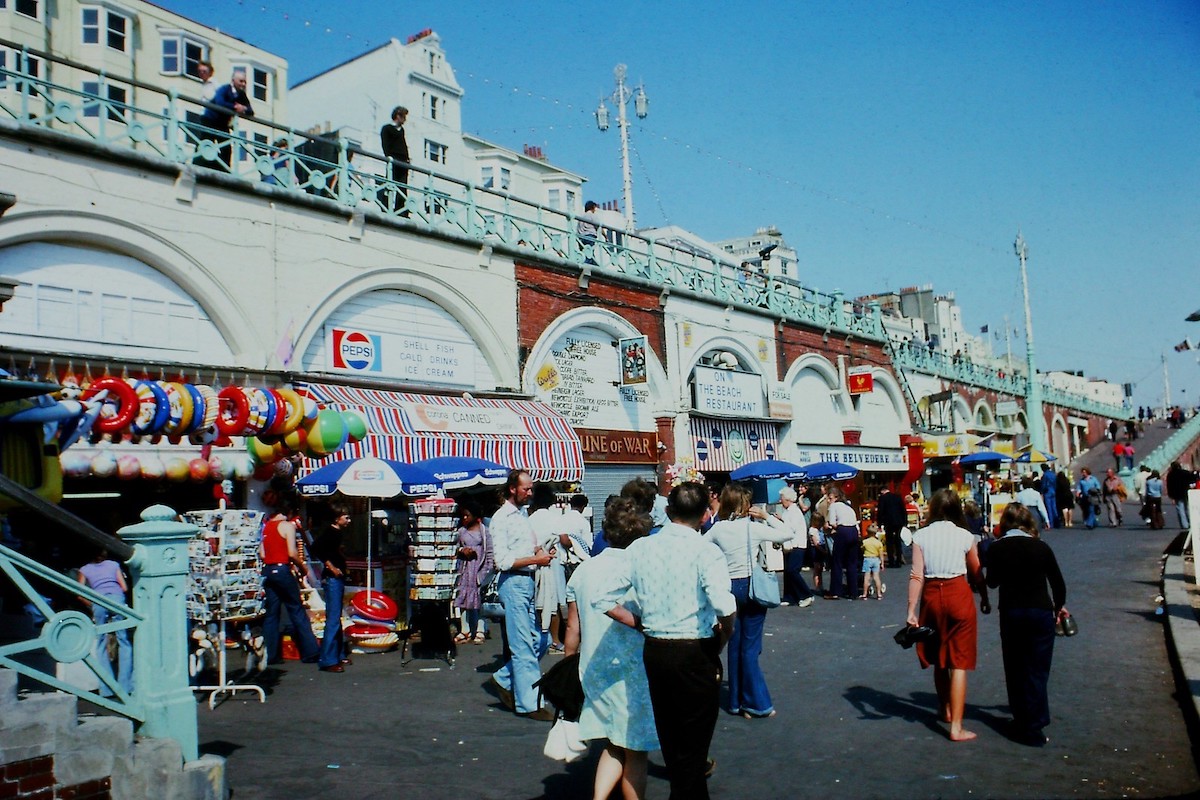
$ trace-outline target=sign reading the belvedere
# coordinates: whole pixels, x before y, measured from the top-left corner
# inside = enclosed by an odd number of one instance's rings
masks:
[[[756,374],[698,366],[693,369],[694,399],[695,409],[697,413],[748,418],[760,418],[764,416],[764,401],[762,379]]]

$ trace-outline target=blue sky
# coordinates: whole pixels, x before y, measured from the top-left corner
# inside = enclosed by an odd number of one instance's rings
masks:
[[[1011,246],[1019,227],[1028,243],[1034,332],[1040,370],[1074,369],[1118,383],[1135,382],[1135,404],[1161,403],[1165,352],[1174,402],[1200,403],[1200,355],[1172,349],[1186,338],[1200,345],[1200,324],[1183,321],[1200,304],[1200,3],[1184,0],[1153,2],[742,2],[490,3],[415,3],[216,0],[204,4],[160,0],[160,4],[288,58],[293,84],[387,40],[434,28],[464,90],[463,129],[512,148],[539,144],[552,162],[588,177],[584,195],[601,201],[621,197],[618,130],[597,131],[592,114],[601,97],[613,93],[613,65],[627,63],[630,81],[646,85],[651,114],[631,127],[634,200],[639,226],[677,224],[711,240],[747,235],[763,225],[777,225],[800,255],[801,280],[816,288],[856,295],[926,283],[957,296],[968,330],[1023,328],[1018,262]]]

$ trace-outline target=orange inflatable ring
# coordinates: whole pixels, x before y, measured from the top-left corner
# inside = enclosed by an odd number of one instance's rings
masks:
[[[350,599],[349,604],[354,613],[367,619],[385,621],[393,621],[398,617],[399,609],[396,603],[388,596],[376,590],[358,592]]]
[[[276,425],[280,430],[275,432],[279,435],[286,435],[293,432],[299,428],[304,420],[305,407],[303,399],[294,389],[283,388],[274,391],[284,402],[286,410],[286,415],[280,414],[283,419],[282,425]]]
[[[113,433],[125,429],[132,422],[139,410],[140,402],[135,390],[122,379],[111,377],[105,377],[91,383],[80,399],[89,400],[104,389],[109,393],[103,402],[100,417],[95,421],[94,430],[103,433]]]
[[[355,623],[348,626],[344,629],[344,635],[349,638],[356,638],[384,636],[394,631],[383,625],[359,623]]]
[[[241,388],[234,386],[227,386],[218,393],[219,409],[215,422],[216,429],[221,434],[228,436],[241,435],[250,416],[250,400],[247,394]]]

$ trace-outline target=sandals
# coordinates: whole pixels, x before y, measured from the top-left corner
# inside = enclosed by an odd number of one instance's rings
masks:
[[[482,645],[486,640],[485,634],[481,632],[477,632],[473,638],[473,643],[476,645]]]
[[[461,644],[469,642],[471,637],[464,633],[460,633],[455,636],[453,641],[457,644]]]

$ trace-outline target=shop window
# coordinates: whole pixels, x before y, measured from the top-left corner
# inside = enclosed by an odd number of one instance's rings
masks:
[[[206,43],[180,35],[165,35],[161,40],[162,54],[162,62],[161,73],[167,75],[185,75],[199,79],[199,71],[198,66],[201,61],[207,60],[209,47]]]
[[[98,118],[100,114],[101,105],[107,106],[108,119],[120,122],[125,120],[127,97],[127,91],[125,87],[109,84],[102,87],[97,81],[84,81],[82,85],[82,91],[89,97],[84,98],[83,116],[87,117]]]

